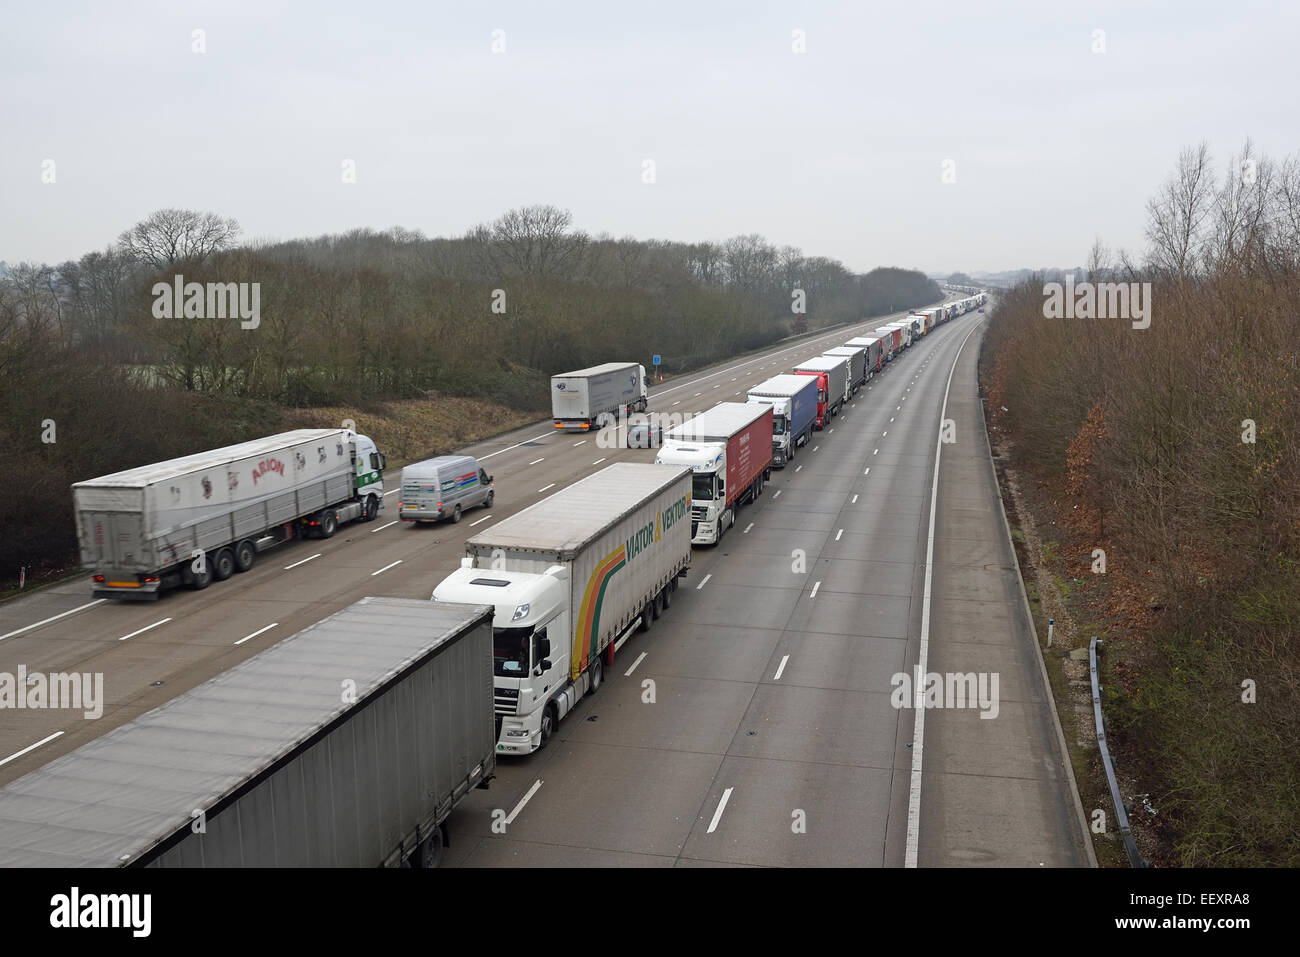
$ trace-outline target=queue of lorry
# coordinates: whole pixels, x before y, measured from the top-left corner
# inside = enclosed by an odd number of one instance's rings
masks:
[[[615,463],[470,537],[459,567],[433,588],[429,601],[371,597],[362,599],[170,701],[0,789],[0,864],[38,866],[437,866],[449,841],[446,819],[472,788],[489,786],[499,755],[525,755],[544,747],[584,695],[597,693],[623,644],[666,612],[690,566],[692,546],[719,543],[742,506],[761,497],[768,479],[898,353],[954,315],[951,304],[887,325],[751,388],[744,403],[722,403],[666,432],[654,463]],[[347,429],[293,432],[78,483],[73,487],[82,557],[98,596],[155,599],[166,581],[177,577],[194,587],[251,567],[257,552],[302,535],[330,536],[343,521],[371,521],[383,507],[384,456],[370,439]],[[458,520],[464,507],[492,506],[494,481],[471,456],[444,456],[405,467],[398,517],[410,522]],[[639,364],[610,363],[553,378],[557,429],[596,427],[603,416],[647,408],[647,379]]]

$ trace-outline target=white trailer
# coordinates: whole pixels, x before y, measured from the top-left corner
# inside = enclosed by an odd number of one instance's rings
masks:
[[[436,586],[432,600],[493,605],[497,753],[523,755],[545,746],[556,726],[586,693],[597,691],[618,649],[638,627],[644,632],[671,602],[679,578],[685,576],[690,565],[691,470],[648,464],[616,463],[491,526],[468,541],[461,567]]]
[[[867,366],[867,350],[860,346],[847,345],[828,349],[822,355],[841,358],[848,358],[850,363],[850,385],[851,393],[855,394],[866,382],[869,377]]]
[[[164,585],[180,581],[197,589],[252,567],[258,552],[299,535],[332,536],[342,522],[374,519],[383,508],[385,457],[368,437],[344,429],[294,431],[107,475],[72,485],[82,567],[92,572],[92,593],[97,597],[157,600]]]
[[[554,428],[563,431],[588,431],[599,426],[605,417],[617,418],[621,413],[644,412],[648,405],[648,380],[643,366],[635,363],[611,362],[589,368],[552,376],[551,383]]]

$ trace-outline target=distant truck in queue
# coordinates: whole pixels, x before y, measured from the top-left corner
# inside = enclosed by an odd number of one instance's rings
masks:
[[[851,339],[845,345],[852,347],[862,347],[866,352],[866,364],[869,378],[882,371],[884,362],[884,354],[882,336],[869,334]]]
[[[857,393],[861,387],[865,385],[870,375],[866,362],[866,348],[859,346],[846,345],[832,348],[825,351],[823,355],[840,358],[848,358],[850,367],[849,381],[851,395]]]
[[[772,468],[782,468],[795,458],[798,446],[806,443],[812,433],[817,411],[818,380],[814,377],[783,374],[771,378],[750,389],[747,394],[747,402],[767,404],[773,407]]]
[[[691,542],[698,545],[716,544],[735,522],[739,507],[761,495],[772,466],[773,408],[764,404],[723,402],[668,431],[656,459],[658,465],[688,466],[693,474],[691,528]]]
[[[300,535],[330,538],[341,524],[353,520],[372,521],[383,508],[385,457],[370,438],[347,429],[298,430],[132,469],[72,484],[81,563],[92,575],[92,594],[97,597],[156,601],[163,589],[181,583],[198,590],[252,568],[259,552]]]
[[[691,471],[642,463],[616,463],[491,526],[468,540],[460,568],[440,582],[432,592],[432,601],[494,606],[493,624],[496,752],[523,756],[546,746],[559,723],[587,693],[597,692],[619,649],[637,628],[646,632],[671,603],[680,578],[686,576],[690,562]]]
[[[903,347],[902,331],[898,328],[890,326],[883,326],[876,328],[873,332],[883,338],[887,346],[886,361],[891,361],[899,355]]]
[[[816,377],[819,382],[818,408],[815,428],[824,429],[832,418],[837,415],[849,397],[849,368],[847,360],[842,357],[814,357],[796,365],[792,372],[797,375],[808,375]]]
[[[622,413],[645,412],[648,406],[648,380],[644,366],[635,363],[612,362],[584,369],[551,376],[551,391],[554,429],[564,431],[588,431],[598,428],[606,421],[616,420]]]
[[[364,598],[160,706],[89,742],[0,789],[0,863],[17,867],[278,867],[437,866],[447,842],[446,819],[463,797],[495,776],[492,664],[492,608],[393,598]]]

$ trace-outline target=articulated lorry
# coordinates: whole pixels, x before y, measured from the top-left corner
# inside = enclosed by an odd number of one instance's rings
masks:
[[[589,368],[551,376],[551,388],[554,428],[563,431],[588,431],[601,426],[602,422],[617,419],[620,413],[645,412],[648,405],[648,381],[644,366],[635,363],[611,362]]]
[[[882,370],[884,362],[884,350],[881,336],[869,334],[851,339],[845,344],[850,347],[858,347],[864,349],[866,353],[866,366],[869,379]]]
[[[818,382],[814,377],[785,374],[772,377],[749,390],[746,402],[768,404],[773,410],[772,449],[772,468],[781,468],[794,459],[798,445],[806,443],[811,436],[816,417]]]
[[[618,462],[499,522],[468,540],[460,568],[435,586],[432,601],[489,604],[495,608],[493,620],[496,752],[521,756],[546,746],[557,726],[585,694],[599,690],[606,669],[613,666],[615,654],[636,628],[646,632],[671,603],[679,579],[686,576],[690,562],[691,475],[688,469]]]
[[[901,330],[883,326],[875,329],[872,334],[880,336],[884,353],[884,361],[889,362],[896,358],[901,351],[902,347]]]
[[[716,544],[734,523],[740,505],[753,501],[761,494],[772,467],[773,409],[769,405],[747,403],[721,403],[667,432],[655,462],[660,465],[688,466],[693,474],[692,493],[691,542],[698,545]]]
[[[407,599],[364,598],[185,693],[0,789],[0,864],[19,867],[317,867],[436,866],[447,843],[446,818],[472,788],[485,785],[495,771],[492,672],[492,608]]]
[[[819,384],[818,407],[815,428],[824,429],[832,417],[838,415],[840,408],[849,400],[849,367],[847,359],[840,357],[831,357],[819,356],[807,360],[797,365],[792,371],[797,375],[807,375],[817,377]]]
[[[911,322],[901,320],[888,324],[887,328],[892,328],[898,330],[901,337],[900,342],[902,350],[910,348],[914,341],[913,327]]]
[[[347,429],[293,431],[72,484],[82,567],[91,572],[93,596],[156,601],[164,587],[182,583],[198,589],[252,568],[258,552],[304,534],[330,538],[341,524],[353,520],[372,521],[383,508],[385,457],[370,438]]]
[[[866,363],[867,353],[865,347],[846,345],[829,349],[822,355],[840,358],[848,358],[850,366],[849,382],[851,395],[856,394],[872,375]]]

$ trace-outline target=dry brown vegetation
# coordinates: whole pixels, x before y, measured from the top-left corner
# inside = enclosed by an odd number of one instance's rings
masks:
[[[1029,282],[1001,296],[986,346],[984,372],[992,428],[1012,438],[1014,467],[1036,485],[1040,530],[1055,520],[1059,544],[1051,569],[1071,586],[1072,613],[1107,640],[1107,715],[1125,767],[1151,795],[1163,844],[1161,862],[1191,866],[1300,865],[1300,417],[1300,163],[1255,159],[1249,146],[1216,178],[1205,148],[1185,152],[1169,184],[1149,206],[1151,249],[1146,267],[1111,263],[1098,245],[1088,280],[1152,282],[1151,327],[1137,330],[1125,319],[1044,318],[1044,284]],[[1093,548],[1106,551],[1105,574],[1093,574]]]

